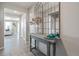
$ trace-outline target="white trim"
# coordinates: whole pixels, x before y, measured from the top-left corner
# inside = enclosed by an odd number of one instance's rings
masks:
[[[4,47],[1,47],[0,50],[4,49]]]

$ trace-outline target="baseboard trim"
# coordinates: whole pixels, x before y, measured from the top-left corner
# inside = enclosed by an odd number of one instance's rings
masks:
[[[0,50],[4,49],[4,47],[1,47]]]

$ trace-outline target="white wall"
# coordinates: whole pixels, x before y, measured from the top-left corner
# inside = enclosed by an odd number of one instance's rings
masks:
[[[0,2],[0,48],[1,50],[4,46],[4,12],[3,7]]]
[[[73,3],[69,2],[71,3],[66,2],[64,3],[65,2],[61,3],[61,37],[64,44],[66,50],[69,56],[70,55],[79,55],[79,3],[77,2],[71,2]]]
[[[26,38],[26,14],[23,14],[21,17],[21,38],[22,36],[25,40]]]
[[[21,16],[20,21],[21,19],[20,23],[21,29],[20,27],[21,33],[20,32],[21,38],[22,36],[25,40],[29,40],[29,12],[30,11],[26,10],[26,13]]]

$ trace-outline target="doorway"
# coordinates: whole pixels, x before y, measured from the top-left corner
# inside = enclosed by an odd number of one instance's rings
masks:
[[[4,8],[4,55],[11,55],[13,52],[10,51],[16,48],[17,50],[16,46],[17,48],[19,46],[20,38],[19,40],[20,34],[19,35],[20,31],[20,15],[15,12],[15,10],[6,8]]]
[[[21,15],[17,14],[17,11],[12,9],[6,8],[4,8],[4,37],[11,37],[15,36],[19,38],[20,26],[20,16]]]
[[[4,21],[4,33],[5,37],[17,36],[19,39],[19,22],[14,21],[16,22],[12,21]]]

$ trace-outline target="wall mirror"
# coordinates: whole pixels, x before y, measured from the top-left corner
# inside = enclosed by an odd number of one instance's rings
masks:
[[[60,3],[59,2],[38,2],[38,3],[36,3],[36,5],[34,6],[34,10],[33,13],[32,13],[34,17],[32,19],[34,18],[34,19],[38,17],[41,17],[41,22],[39,24],[34,24],[34,29],[35,29],[35,32],[32,33],[37,33],[37,34],[41,34],[47,36],[48,34],[51,34],[51,33],[57,33],[60,34]],[[32,25],[33,26],[33,24]],[[31,18],[31,17],[30,18]],[[37,19],[36,19],[37,20]]]

